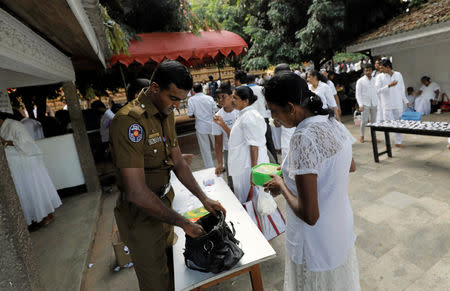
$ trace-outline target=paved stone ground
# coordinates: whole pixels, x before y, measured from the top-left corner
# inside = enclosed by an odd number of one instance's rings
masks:
[[[450,290],[450,151],[446,149],[447,140],[443,138],[411,135],[402,135],[407,149],[393,149],[393,158],[381,157],[379,164],[374,163],[370,142],[354,144],[353,150],[358,171],[350,175],[350,186],[349,191],[355,219],[355,231],[358,237],[356,242],[362,290]],[[112,212],[117,194],[114,190],[111,194],[103,193],[103,206],[97,228],[97,233],[89,262],[95,264],[86,273],[83,290],[139,290],[133,269],[126,269],[116,273],[112,271],[115,261],[111,245],[111,233],[114,221]],[[278,255],[275,259],[261,264],[263,281],[266,290],[283,290],[284,262],[285,258],[284,243],[285,237],[282,235],[271,242]],[[193,171],[203,167],[194,135],[179,139],[183,152],[196,154],[192,166]],[[207,290],[251,290],[249,277],[245,274]],[[348,119],[344,123],[357,138],[360,130],[352,124],[352,120]],[[450,120],[450,115],[432,116],[436,120]],[[284,213],[285,204],[280,196],[276,200]],[[365,138],[370,139],[368,130]],[[85,214],[80,211],[79,215]]]
[[[92,192],[79,195],[62,198],[63,205],[56,209],[55,216],[55,221],[46,227],[31,233],[31,237],[33,244],[33,248],[37,259],[44,290],[62,290],[67,291],[79,289],[82,282],[94,236],[95,229],[99,216],[98,216],[101,205],[102,192]]]

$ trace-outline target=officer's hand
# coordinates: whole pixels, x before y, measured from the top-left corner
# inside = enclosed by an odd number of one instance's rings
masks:
[[[182,157],[189,166],[192,164],[193,156],[195,155],[191,154],[182,154]]]
[[[186,224],[185,225],[183,228],[184,232],[188,235],[193,238],[195,238],[202,235],[203,234],[205,234],[205,232],[202,226],[201,225],[190,222]]]
[[[218,216],[218,212],[221,211],[226,217],[226,211],[221,204],[217,201],[213,200],[209,198],[206,198],[203,202],[205,209],[216,216]]]

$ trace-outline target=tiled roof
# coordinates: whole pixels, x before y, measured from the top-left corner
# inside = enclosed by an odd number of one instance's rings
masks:
[[[360,37],[354,44],[356,44],[404,32],[443,22],[450,21],[450,0],[430,0],[430,1],[420,6],[391,20],[385,25]]]

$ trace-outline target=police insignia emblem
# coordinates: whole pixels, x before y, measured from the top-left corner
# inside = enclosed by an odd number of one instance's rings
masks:
[[[130,125],[128,132],[129,140],[134,143],[137,143],[141,141],[143,136],[143,129],[141,125],[135,123],[135,124]]]

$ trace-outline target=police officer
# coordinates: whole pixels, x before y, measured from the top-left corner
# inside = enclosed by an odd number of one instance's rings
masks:
[[[173,290],[172,244],[174,240],[173,225],[180,226],[190,237],[196,237],[204,233],[202,227],[187,220],[171,208],[174,194],[169,182],[171,169],[178,178],[203,204],[206,209],[215,214],[219,211],[225,211],[219,202],[212,200],[205,195],[195,180],[181,153],[176,136],[174,115],[173,111],[186,97],[193,84],[192,77],[186,67],[176,61],[166,60],[156,68],[149,87],[142,90],[138,97],[122,108],[115,116],[110,126],[110,143],[113,160],[117,173],[117,184],[121,192],[114,211],[121,238],[129,248],[141,290]]]

